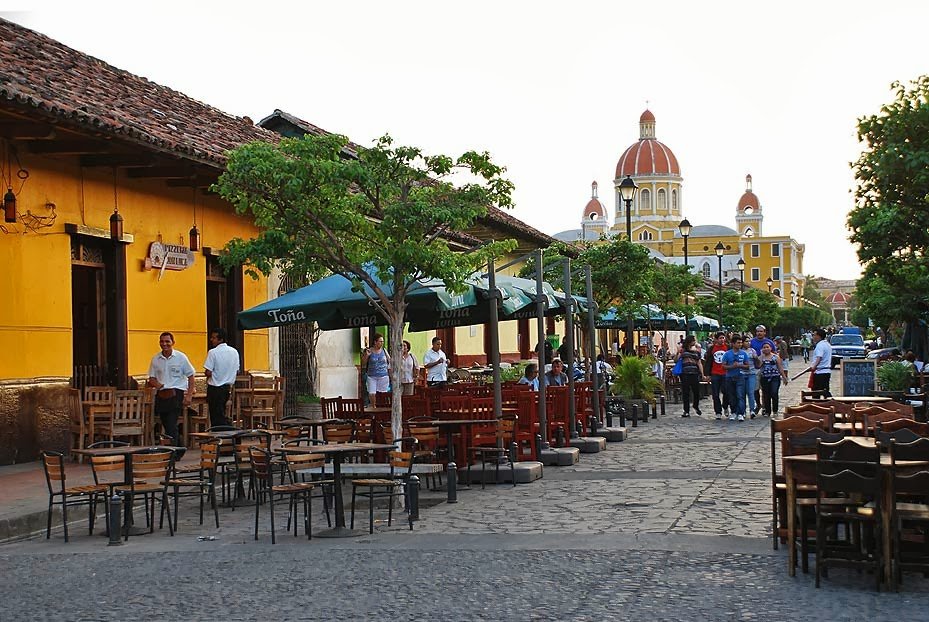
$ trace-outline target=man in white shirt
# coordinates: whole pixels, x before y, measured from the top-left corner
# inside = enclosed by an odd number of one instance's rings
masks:
[[[234,384],[240,365],[239,353],[226,343],[226,334],[223,328],[215,328],[210,333],[210,340],[211,348],[208,353],[204,364],[205,374],[208,380],[207,385],[207,399],[211,426],[228,425],[225,414],[231,388]]]
[[[814,347],[810,367],[813,371],[813,383],[812,390],[817,391],[824,391],[824,397],[831,397],[829,386],[831,374],[832,350],[831,344],[826,340],[826,332],[822,329],[818,329],[813,332],[812,340]]]
[[[157,388],[154,412],[160,416],[164,434],[171,437],[174,445],[179,447],[180,443],[177,423],[183,409],[190,405],[194,391],[194,376],[195,370],[185,354],[173,348],[175,342],[171,332],[163,332],[159,338],[161,352],[152,359],[149,370],[148,386]]]
[[[442,344],[442,339],[435,336],[432,340],[432,347],[424,353],[423,362],[427,372],[427,384],[430,386],[441,386],[447,383],[447,367],[448,365],[445,353],[441,350]]]

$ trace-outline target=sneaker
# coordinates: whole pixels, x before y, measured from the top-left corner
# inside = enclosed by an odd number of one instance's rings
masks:
[[[694,412],[695,412],[697,416],[702,416],[702,412],[699,408],[695,407],[694,408]]]
[[[689,412],[685,412],[680,416],[683,418],[688,418],[690,417],[690,413]]]
[[[724,415],[729,416],[731,415],[730,410],[727,406],[725,409],[724,407]]]
[[[741,422],[741,421],[745,421],[745,419],[744,415],[738,415],[737,420]],[[731,420],[731,417],[730,418]]]
[[[722,415],[719,413],[715,413],[715,420],[719,421],[720,420],[722,419]]]
[[[728,417],[728,420],[731,421],[735,421],[736,419],[736,415],[732,414],[731,413]],[[743,419],[744,421],[744,416]]]
[[[751,419],[755,419],[756,417],[756,412],[752,412],[750,416]]]

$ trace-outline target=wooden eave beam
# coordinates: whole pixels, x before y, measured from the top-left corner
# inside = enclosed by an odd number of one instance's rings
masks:
[[[146,167],[152,166],[156,161],[153,155],[145,154],[140,154],[136,155],[128,154],[101,154],[99,155],[82,155],[80,158],[80,164],[84,167],[114,167],[123,168]]]
[[[154,166],[143,168],[130,169],[127,172],[128,177],[140,179],[182,179],[191,178],[194,174],[192,167],[188,166],[166,165],[168,166]]]
[[[51,141],[37,141],[28,143],[28,148],[31,153],[47,155],[75,155],[96,154],[113,153],[113,145],[105,142],[81,140],[71,140],[63,141],[53,140]]]
[[[48,124],[25,121],[10,121],[4,120],[0,122],[0,136],[12,140],[48,140],[56,138],[56,132],[54,127]]]

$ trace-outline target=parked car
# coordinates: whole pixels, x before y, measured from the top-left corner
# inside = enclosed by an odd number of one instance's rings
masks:
[[[869,351],[865,358],[872,360],[877,360],[879,363],[888,360],[894,360],[900,358],[901,351],[895,347],[891,347],[887,348],[880,348]]]
[[[845,358],[865,358],[866,352],[863,337],[859,334],[834,334],[829,337],[829,342],[832,346],[832,356],[831,367],[836,367],[841,360]]]

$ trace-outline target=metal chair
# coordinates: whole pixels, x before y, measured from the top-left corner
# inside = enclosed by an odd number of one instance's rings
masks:
[[[392,525],[392,515],[393,499],[400,497],[405,499],[405,507],[409,510],[410,506],[408,496],[408,482],[411,475],[414,462],[414,451],[392,451],[390,455],[390,475],[386,478],[354,479],[352,483],[351,517],[350,526],[354,530],[354,522],[356,502],[356,495],[367,498],[369,505],[369,533],[374,534],[374,503],[376,499],[388,499],[388,526]],[[400,443],[411,442],[415,447],[416,439],[408,437],[397,439]],[[409,529],[413,531],[413,518],[412,513],[408,512]]]
[[[52,451],[42,451],[44,471],[49,494],[49,502],[47,516],[47,522],[46,539],[50,538],[53,508],[56,503],[61,506],[65,542],[69,542],[68,523],[68,508],[71,506],[88,505],[89,535],[93,534],[96,511],[97,496],[108,492],[108,486],[99,484],[67,487],[63,453]]]

